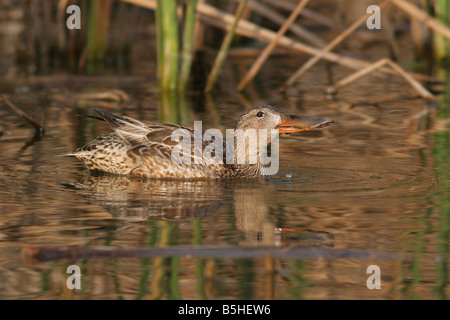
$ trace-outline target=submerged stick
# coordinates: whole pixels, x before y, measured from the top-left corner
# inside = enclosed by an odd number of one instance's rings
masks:
[[[289,18],[285,22],[278,31],[276,35],[266,47],[254,63],[250,69],[244,77],[238,86],[238,91],[242,91],[256,75],[262,66],[278,43],[280,38],[283,36],[290,26],[292,24],[309,1],[310,0],[301,0],[298,4],[294,11],[290,14]]]
[[[260,247],[224,246],[172,246],[168,247],[138,248],[129,249],[114,247],[26,247],[22,250],[26,263],[32,263],[69,259],[79,259],[110,258],[125,257],[169,257],[180,256],[196,258],[206,257],[225,258],[239,258],[243,257],[254,258],[259,258],[268,255],[278,258],[291,259],[312,259],[323,258],[332,260],[342,258],[371,259],[375,258],[384,259],[400,259],[403,255],[394,253],[382,252],[372,252],[365,250],[354,250],[327,248],[297,246],[283,247],[272,247],[274,246]]]
[[[343,79],[334,85],[328,88],[328,93],[335,93],[341,88],[370,73],[380,68],[384,65],[389,65],[396,72],[411,84],[422,97],[428,100],[435,101],[436,99],[430,92],[399,66],[391,60],[387,58],[383,58],[374,63],[367,67],[354,73]]]
[[[40,133],[38,134],[41,135],[44,133],[44,128],[40,125],[33,119],[27,114],[21,110],[4,96],[0,94],[0,99],[4,101],[16,114],[22,118],[36,130],[36,133]]]
[[[320,51],[313,56],[294,73],[280,88],[280,92],[283,92],[308,70],[314,65],[323,57],[325,53],[331,51],[335,47],[367,20],[368,16],[372,15],[372,13],[368,13],[363,16],[357,20],[349,27],[343,32],[336,37],[327,45]],[[387,0],[378,6],[380,9],[390,2]]]
[[[236,28],[241,17],[247,4],[247,0],[241,0],[236,11],[235,15],[234,20],[223,41],[220,49],[217,55],[212,69],[208,77],[207,83],[205,88],[205,92],[210,92],[214,86],[227,54],[235,33]]]

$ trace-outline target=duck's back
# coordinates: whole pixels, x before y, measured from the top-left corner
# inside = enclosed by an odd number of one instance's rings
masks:
[[[233,175],[233,167],[226,164],[223,158],[215,157],[204,157],[204,150],[208,144],[202,140],[199,147],[194,141],[194,130],[174,124],[163,124],[151,122],[143,122],[124,116],[117,116],[102,110],[94,109],[112,128],[114,132],[101,135],[83,147],[78,148],[75,152],[66,154],[64,156],[74,156],[83,161],[88,169],[103,171],[109,173],[142,176],[152,178],[221,178]]]

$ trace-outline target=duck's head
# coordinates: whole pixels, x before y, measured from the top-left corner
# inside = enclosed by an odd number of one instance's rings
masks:
[[[260,105],[252,108],[242,115],[237,124],[236,129],[246,130],[251,129],[259,130],[260,129],[277,129],[281,133],[293,133],[306,131],[327,126],[335,122],[331,119],[299,115],[290,115],[270,105]]]

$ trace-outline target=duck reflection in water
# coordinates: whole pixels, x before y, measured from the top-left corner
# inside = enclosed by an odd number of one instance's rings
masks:
[[[253,179],[211,180],[158,180],[142,179],[128,176],[99,173],[93,172],[77,183],[61,183],[66,188],[72,190],[89,199],[91,203],[105,207],[114,219],[131,222],[148,221],[172,221],[182,228],[189,222],[196,218],[206,219],[210,216],[217,221],[218,226],[211,226],[211,229],[220,230],[227,218],[221,219],[231,203],[233,208],[235,229],[242,233],[243,239],[242,245],[253,245],[276,246],[283,245],[283,239],[292,234],[287,232],[280,233],[276,215],[272,215],[267,201],[267,195],[273,193],[272,189],[276,186],[267,180]],[[304,233],[304,230],[290,229],[295,233]]]

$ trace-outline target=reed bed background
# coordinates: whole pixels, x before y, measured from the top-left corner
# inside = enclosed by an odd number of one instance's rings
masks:
[[[400,35],[408,34],[414,46],[416,61],[428,65],[435,63],[445,63],[450,59],[449,45],[450,31],[449,27],[450,6],[447,1],[431,0],[342,1],[330,0],[313,1],[305,0],[231,0],[227,1],[201,0],[51,0],[42,1],[24,0],[18,2],[4,1],[3,9],[18,12],[24,26],[20,43],[15,44],[17,62],[34,65],[30,70],[36,73],[45,73],[61,67],[76,73],[99,73],[112,66],[121,66],[125,71],[132,62],[132,54],[138,45],[154,53],[148,56],[157,60],[157,70],[158,86],[161,91],[187,91],[192,79],[192,65],[201,52],[215,50],[216,59],[208,68],[203,90],[209,92],[214,89],[226,60],[230,48],[244,45],[258,52],[258,56],[236,89],[241,92],[258,73],[276,48],[284,47],[293,52],[313,56],[308,62],[300,66],[295,66],[297,70],[280,88],[281,92],[293,85],[310,67],[322,59],[357,70],[368,68],[377,62],[343,56],[333,51],[359,31],[367,31],[365,23],[372,13],[366,13],[365,8],[372,4],[382,7],[382,29],[374,32],[380,33],[391,54],[385,58],[394,61],[399,59],[399,45],[397,40]],[[70,30],[64,26],[68,15],[65,8],[74,4],[81,8],[82,28],[78,30]],[[378,71],[394,74],[398,72],[391,64],[387,67],[381,66]],[[430,79],[417,74],[407,73],[418,81]],[[345,15],[348,21],[339,18]]]

